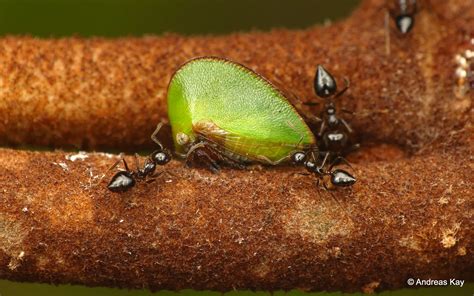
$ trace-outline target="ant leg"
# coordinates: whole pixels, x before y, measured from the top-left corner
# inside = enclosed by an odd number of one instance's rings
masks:
[[[317,187],[321,187],[325,190],[328,191],[331,189],[327,187],[326,182],[324,182],[323,178],[322,180],[323,176],[319,176],[317,180],[317,184],[316,182]]]
[[[325,123],[327,122],[323,121],[321,124],[320,130],[318,134],[318,137],[321,137],[322,136],[325,129]]]
[[[350,81],[346,78],[344,78],[345,87],[333,97],[334,99],[339,97],[340,96],[345,93],[350,86]]]
[[[395,12],[394,7],[390,7],[392,8],[387,8],[386,11],[388,12],[389,16],[393,18],[394,20],[397,16],[397,13]]]
[[[168,177],[172,177],[177,178],[177,175],[174,174],[167,170],[163,170],[162,173],[168,175]],[[160,171],[160,175],[161,177],[161,173]]]
[[[316,160],[319,159],[319,154],[317,158],[316,156],[316,154],[313,148],[310,153],[309,151],[307,152],[311,154],[312,161],[313,160],[314,162],[318,161]]]
[[[117,167],[119,163],[124,159],[122,158],[123,159],[119,159],[107,170],[106,174]]]
[[[417,0],[412,0],[410,1],[412,5],[412,7],[411,5],[412,9],[409,13],[413,15],[417,13],[418,13],[418,7]]]
[[[99,180],[97,184],[102,181],[103,178],[111,171],[117,167],[119,163],[123,160],[124,162],[124,158],[120,158],[122,159],[119,159],[108,169],[107,170],[105,173],[103,173]],[[92,178],[92,175],[91,176]]]
[[[155,179],[160,176],[165,172],[163,171],[159,171],[161,172],[154,172],[154,173],[150,175],[150,177]]]
[[[124,165],[125,168],[128,173],[130,170],[125,159],[126,158],[122,158]]]
[[[345,155],[346,155],[354,151],[359,149],[360,148],[360,144],[359,143],[355,143],[357,144],[354,144],[348,148],[344,149],[342,154]]]
[[[327,160],[330,153],[328,152],[327,152],[324,158],[320,167],[320,168],[324,168],[325,165]]]
[[[148,184],[153,182],[156,181],[156,178],[150,178],[146,179],[145,183],[147,183]]]
[[[136,169],[139,170],[140,168],[139,158],[138,158],[139,156],[136,152],[134,156],[135,160]]]
[[[354,223],[354,220],[350,214],[345,210],[344,209],[342,205],[338,199],[336,197],[331,191],[328,191],[331,195],[334,200],[337,204],[338,208],[343,211],[348,218]]]
[[[314,121],[318,122],[322,122],[323,120],[323,119],[317,116],[314,116],[312,117]]]
[[[97,184],[101,182],[104,177],[111,171],[116,168],[121,161],[124,161],[125,166],[126,164],[126,163],[124,159],[125,158],[120,158],[122,159],[118,159],[110,168],[108,168],[106,172],[102,174],[102,175],[99,179]],[[128,167],[126,167],[127,169],[128,172]],[[92,178],[92,175],[91,176]]]
[[[352,166],[345,158],[341,156],[337,156],[332,162],[331,165],[330,165],[328,170],[331,171],[331,170],[335,165],[340,163],[341,162],[345,163],[347,165],[351,168],[352,168]]]
[[[348,131],[349,133],[353,133],[353,130],[350,126],[344,119],[340,118],[341,121]]]
[[[329,192],[330,190],[327,186],[325,182],[323,180],[322,185],[323,183],[323,188],[327,191]]]
[[[163,123],[161,120],[157,125],[157,126],[154,132],[152,133],[151,138],[154,142],[160,146],[160,149],[163,149],[163,146],[159,140],[158,141],[157,135],[158,133],[161,129],[163,125]]]
[[[305,176],[312,175],[309,173],[305,173],[299,172],[296,174]]]
[[[303,105],[312,106],[317,106],[320,104],[317,102],[310,101],[308,102],[304,102]]]
[[[320,117],[313,115],[309,117],[303,116],[302,116],[305,121],[309,123],[314,124],[319,123],[323,121]]]
[[[145,182],[148,184],[148,183],[152,183],[153,182],[160,176],[165,172],[163,171],[162,171],[158,173],[154,172],[151,176],[150,174],[150,178],[147,178]]]
[[[318,159],[320,158],[324,158],[324,157],[327,153],[331,153],[330,152],[326,150],[322,151],[324,150],[320,150],[318,154]]]
[[[315,160],[319,159],[319,155],[320,151],[318,147],[319,146],[315,146],[311,148],[311,154],[312,156],[314,161],[317,161]],[[316,156],[316,155],[318,155],[317,159]]]
[[[354,116],[355,114],[355,112],[342,108],[338,110],[340,110],[340,111],[348,114]]]
[[[165,174],[169,176],[170,177],[177,177],[176,175],[166,170],[163,170],[159,172],[155,172],[151,175],[150,176],[150,181],[148,182],[152,182],[154,181],[158,178]]]

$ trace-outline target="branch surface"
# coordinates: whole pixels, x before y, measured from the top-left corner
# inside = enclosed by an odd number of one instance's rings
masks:
[[[365,146],[351,158],[358,181],[353,188],[328,192],[317,188],[313,177],[301,175],[298,168],[286,167],[272,168],[256,166],[244,171],[226,169],[216,176],[204,170],[184,168],[182,163],[173,160],[165,169],[169,172],[151,184],[139,184],[127,194],[113,194],[105,186],[110,174],[98,183],[99,178],[117,158],[99,153],[75,157],[63,152],[29,152],[7,149],[0,149],[0,277],[12,280],[176,290],[185,288],[218,290],[243,289],[365,290],[405,288],[407,278],[458,278],[474,281],[473,234],[473,161],[472,92],[462,96],[456,95],[454,55],[464,50],[473,34],[474,7],[465,5],[465,1],[426,1],[418,14],[413,34],[402,38],[390,27],[390,55],[386,53],[383,1],[367,0],[347,21],[303,31],[280,30],[267,33],[245,33],[219,37],[187,37],[174,36],[119,39],[115,40],[70,38],[54,40],[14,37],[0,39],[0,115],[0,142],[10,145],[25,144],[92,149],[113,148],[130,151],[154,146],[148,138],[159,119],[166,119],[166,87],[173,70],[188,59],[200,55],[224,56],[249,66],[286,90],[294,104],[306,114],[318,111],[302,105],[303,101],[316,100],[311,87],[316,64],[323,63],[337,78],[348,77],[353,85],[341,101],[342,106],[357,113],[351,122]]]
[[[251,289],[359,290],[368,285],[394,289],[404,287],[407,277],[472,279],[472,180],[460,180],[462,173],[472,169],[462,158],[427,156],[380,161],[355,166],[355,173],[361,179],[352,189],[327,192],[317,188],[313,178],[299,174],[301,170],[294,168],[253,168],[248,171],[226,170],[217,175],[203,170],[185,168],[182,163],[174,161],[165,168],[175,176],[164,175],[153,183],[139,184],[128,193],[115,194],[107,190],[105,185],[110,175],[97,185],[97,178],[116,160],[101,154],[87,154],[87,159],[72,161],[70,155],[60,152],[46,153],[0,150],[0,163],[2,167],[0,199],[0,274],[2,278],[17,280],[175,290],[187,288],[220,290]]]
[[[317,27],[304,31],[291,31],[281,30],[268,33],[243,33],[220,37],[186,37],[176,36],[114,39],[38,39],[26,37],[9,37],[0,39],[0,114],[5,114],[0,121],[0,144],[29,144],[56,147],[91,149],[111,148],[129,151],[152,147],[149,136],[160,119],[167,119],[166,99],[167,85],[174,70],[191,57],[212,55],[226,57],[249,66],[292,94],[293,102],[305,113],[317,112],[300,106],[299,101],[318,100],[313,93],[312,82],[317,64],[324,64],[338,79],[341,86],[343,77],[350,79],[352,87],[341,101],[344,107],[357,113],[352,123],[362,138],[417,147],[444,136],[445,132],[465,124],[465,115],[471,108],[471,99],[467,96],[458,99],[454,94],[454,55],[464,50],[472,37],[473,6],[466,6],[464,1],[437,1],[431,5],[426,4],[416,16],[417,25],[412,35],[403,38],[390,26],[390,55],[386,54],[386,34],[383,1],[367,1],[347,20],[328,27]]]

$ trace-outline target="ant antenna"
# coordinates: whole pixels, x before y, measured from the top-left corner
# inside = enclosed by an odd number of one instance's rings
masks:
[[[342,95],[347,91],[350,86],[350,81],[348,79],[344,77],[344,81],[345,85],[344,89],[343,89],[333,97],[334,99],[337,98]]]
[[[329,192],[334,201],[337,203],[337,207],[344,212],[345,216],[348,217],[355,225],[355,222],[353,218],[348,212],[342,205],[338,199],[336,197],[333,192],[332,192],[328,190],[326,191]]]
[[[154,142],[160,146],[160,149],[163,150],[164,148],[163,146],[157,137],[157,135],[161,129],[164,124],[161,120],[157,125],[157,126],[154,132],[152,133],[151,138]]]
[[[329,155],[329,152],[326,152],[325,156],[321,164],[321,168],[325,168],[324,167]]]

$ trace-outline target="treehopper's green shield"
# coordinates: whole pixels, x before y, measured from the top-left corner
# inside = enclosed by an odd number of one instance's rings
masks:
[[[192,60],[185,64],[175,73],[170,82],[168,92],[168,112],[175,148],[178,153],[185,153],[187,147],[178,143],[177,135],[181,133],[187,135],[191,141],[201,138],[217,144],[227,151],[250,160],[266,163],[274,163],[287,158],[293,151],[305,149],[315,144],[314,136],[302,118],[279,90],[262,77],[244,66],[223,59],[206,57]]]

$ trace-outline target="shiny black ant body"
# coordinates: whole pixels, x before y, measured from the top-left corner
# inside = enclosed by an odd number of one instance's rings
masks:
[[[108,189],[114,192],[124,192],[135,186],[136,182],[144,180],[151,181],[160,174],[156,175],[155,172],[157,166],[167,164],[171,159],[171,155],[162,145],[159,141],[156,136],[162,125],[160,122],[151,137],[153,141],[159,145],[159,149],[156,150],[149,155],[141,169],[140,167],[137,153],[135,154],[136,170],[134,171],[130,170],[124,158],[120,159],[124,162],[125,171],[120,171],[115,174],[107,185]],[[119,159],[109,170],[110,170],[116,167],[120,161]]]
[[[350,85],[348,80],[344,78],[345,86],[341,91],[337,92],[337,85],[335,80],[331,74],[322,66],[318,65],[314,81],[314,87],[316,95],[325,100],[324,108],[319,117],[315,117],[317,121],[321,122],[318,133],[316,134],[319,146],[319,150],[323,153],[329,152],[331,160],[336,157],[342,156],[358,148],[359,144],[352,144],[350,137],[354,132],[350,125],[342,118],[337,115],[336,108],[334,100],[346,92]],[[341,111],[351,114],[354,114],[352,112],[342,109]],[[310,105],[315,103],[306,103]]]
[[[318,186],[321,180],[325,189],[329,189],[323,179],[326,175],[330,177],[330,181],[332,186],[341,187],[347,187],[351,186],[356,182],[356,178],[346,171],[342,169],[336,169],[332,170],[337,161],[342,160],[348,164],[345,160],[341,157],[336,158],[329,167],[327,170],[325,167],[329,156],[329,152],[327,152],[322,162],[318,165],[313,154],[312,158],[308,157],[308,152],[298,151],[292,155],[292,160],[294,164],[299,165],[303,165],[306,169],[309,172],[316,175],[318,178]]]
[[[392,0],[392,5],[388,9],[389,13],[394,21],[396,26],[400,33],[405,34],[409,33],[412,29],[414,25],[415,21],[415,15],[418,11],[417,2],[416,0]]]
[[[135,155],[137,169],[134,171],[130,170],[124,158],[122,158],[123,164],[124,162],[125,171],[120,171],[115,174],[107,186],[110,191],[117,192],[124,192],[131,188],[135,186],[136,181],[148,179],[148,180],[154,180],[153,178],[156,177],[155,172],[157,165],[164,165],[170,161],[171,157],[169,153],[164,150],[156,150],[146,159],[143,168],[139,167],[138,157],[139,156]],[[119,159],[113,167],[116,167],[120,161]],[[151,179],[147,177],[152,177]]]

